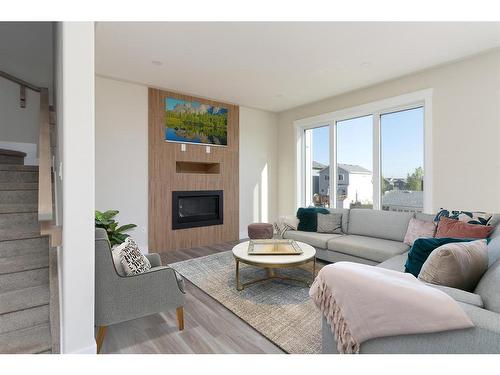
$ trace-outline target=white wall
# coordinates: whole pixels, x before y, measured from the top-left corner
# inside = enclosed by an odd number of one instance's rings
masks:
[[[135,223],[138,227],[127,233],[131,234],[143,252],[148,253],[148,91],[146,86],[132,84],[114,80],[96,77],[96,133],[95,137],[96,157],[96,209],[102,211],[113,209],[120,210],[117,220],[122,224]]]
[[[94,191],[94,28],[93,22],[65,22],[57,24],[56,47],[56,65],[57,89],[56,98],[58,111],[59,143],[58,158],[62,163],[62,185],[60,179],[56,185],[58,197],[58,222],[63,225],[62,246],[59,250],[59,258],[61,293],[61,335],[62,353],[96,353],[96,346],[94,335],[94,207],[95,202]]]
[[[148,252],[148,212],[148,95],[146,86],[119,81],[97,76],[96,84],[96,210],[116,209],[120,211],[118,219],[121,223],[134,223],[140,226],[130,233],[137,241],[142,251]],[[240,236],[247,237],[246,228],[249,223],[256,221],[272,221],[277,213],[277,137],[276,116],[269,112],[240,107]]]
[[[254,222],[274,222],[277,215],[277,186],[278,168],[277,161],[278,156],[277,145],[278,137],[276,121],[276,114],[265,111],[240,107],[240,150],[239,154],[240,162],[240,200],[239,204],[240,212],[239,218],[240,238],[247,238],[247,225]]]
[[[38,86],[52,88],[53,84],[53,51],[52,22],[0,22],[0,70]],[[21,108],[19,100],[19,85],[0,77],[0,141],[3,142],[2,147],[26,152],[26,148],[31,150],[38,141],[38,128],[39,94],[26,88],[26,108]],[[29,161],[25,164],[36,164],[31,155]]]
[[[279,113],[278,117],[279,135],[279,214],[286,214],[295,212],[295,168],[296,156],[295,133],[293,121],[329,112],[347,108],[423,89],[433,88],[432,116],[433,136],[432,150],[433,156],[433,210],[443,207],[467,210],[481,210],[489,212],[500,212],[500,154],[497,149],[500,138],[500,49],[451,64],[438,67],[366,88],[341,95]]]

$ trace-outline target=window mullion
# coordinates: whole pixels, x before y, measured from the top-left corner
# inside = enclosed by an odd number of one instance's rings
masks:
[[[330,183],[329,181],[330,187],[330,207],[337,208],[337,186],[338,182],[337,173],[337,154],[336,131],[336,121],[329,124],[330,128],[329,130],[330,142],[329,140],[330,146]]]
[[[380,112],[376,112],[372,114],[373,122],[373,172],[372,176],[373,186],[373,209],[381,210],[381,164],[380,125]]]

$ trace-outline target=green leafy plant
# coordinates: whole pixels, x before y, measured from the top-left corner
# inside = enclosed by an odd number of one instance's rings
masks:
[[[120,212],[116,210],[109,210],[105,212],[101,212],[96,210],[95,213],[95,224],[96,228],[101,228],[106,230],[109,240],[112,246],[120,244],[124,242],[129,235],[122,232],[127,231],[138,226],[134,224],[129,224],[118,226],[118,222],[113,218]]]

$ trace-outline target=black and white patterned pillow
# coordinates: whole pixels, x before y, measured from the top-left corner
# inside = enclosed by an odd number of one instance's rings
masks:
[[[140,251],[137,245],[134,240],[128,237],[125,242],[120,254],[120,261],[127,276],[139,274],[143,273],[151,269],[151,265],[149,261]]]
[[[435,223],[440,221],[441,217],[446,217],[452,219],[457,220],[471,224],[486,225],[491,225],[491,221],[493,214],[482,212],[476,212],[453,210],[449,210],[441,208],[434,219]]]
[[[295,216],[287,215],[285,216],[280,216],[277,221],[273,224],[274,228],[274,233],[278,235],[282,238],[287,230],[297,230],[298,220]]]

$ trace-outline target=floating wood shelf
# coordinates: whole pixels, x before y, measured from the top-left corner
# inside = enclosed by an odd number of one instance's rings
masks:
[[[221,167],[220,163],[197,162],[183,161],[176,161],[176,173],[209,174],[220,174]]]

